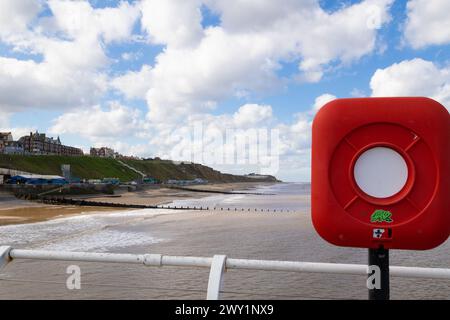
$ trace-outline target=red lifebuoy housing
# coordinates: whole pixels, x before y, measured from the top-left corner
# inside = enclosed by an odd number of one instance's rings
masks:
[[[312,218],[314,226],[322,238],[336,245],[354,247],[397,249],[431,249],[444,242],[450,234],[450,115],[442,105],[431,99],[418,97],[414,98],[373,98],[337,99],[325,105],[318,113],[313,122],[312,145]]]

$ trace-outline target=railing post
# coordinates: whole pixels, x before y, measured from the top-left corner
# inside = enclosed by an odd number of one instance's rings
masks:
[[[380,288],[369,289],[369,300],[390,300],[390,283],[389,279],[390,275],[389,260],[389,250],[382,247],[377,249],[369,249],[369,267],[374,265],[378,267],[380,271]]]
[[[7,264],[12,260],[9,254],[12,248],[9,246],[0,246],[0,270]]]
[[[222,285],[223,279],[223,275],[226,270],[226,263],[227,255],[215,255],[212,260],[209,278],[207,293],[207,300],[219,300],[220,296],[220,292]]]

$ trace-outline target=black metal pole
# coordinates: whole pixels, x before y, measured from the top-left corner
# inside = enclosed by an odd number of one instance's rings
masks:
[[[382,247],[376,249],[369,249],[369,266],[378,266],[380,271],[379,288],[369,289],[369,300],[389,300],[390,296],[389,268],[389,250]],[[371,276],[369,273],[369,277]]]

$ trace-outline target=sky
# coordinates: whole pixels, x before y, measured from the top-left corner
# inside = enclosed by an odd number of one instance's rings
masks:
[[[15,140],[35,129],[61,139],[64,144],[80,147],[87,153],[90,147],[108,146],[125,155],[199,162],[223,171],[238,174],[252,173],[272,174],[285,181],[310,181],[311,126],[315,113],[326,103],[337,98],[383,96],[429,96],[450,109],[450,0],[350,0],[346,1],[306,0],[149,0],[128,1],[0,0],[0,131],[12,131]]]

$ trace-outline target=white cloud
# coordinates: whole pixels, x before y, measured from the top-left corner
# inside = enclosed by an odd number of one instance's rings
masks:
[[[389,21],[390,17],[388,11],[392,0],[367,0],[331,13],[326,12],[313,0],[275,2],[271,1],[234,1],[209,0],[205,3],[220,15],[222,24],[216,27],[210,27],[204,30],[199,29],[201,18],[199,9],[200,1],[182,1],[184,10],[175,10],[175,4],[179,5],[180,1],[159,2],[149,0],[144,2],[142,22],[154,42],[165,44],[167,48],[156,58],[156,62],[149,74],[153,81],[147,93],[147,102],[150,110],[149,119],[156,122],[167,121],[177,121],[189,114],[208,112],[216,103],[231,96],[248,96],[260,92],[266,92],[281,88],[284,84],[277,74],[282,62],[299,61],[299,78],[304,81],[319,81],[324,73],[323,68],[331,62],[349,63],[376,50],[377,27]],[[191,30],[188,35],[178,35],[178,28]],[[376,26],[370,23],[374,18],[377,22]]]
[[[165,52],[158,56],[157,63],[153,69],[153,85],[147,93],[147,100],[150,110],[150,119],[157,121],[174,119],[174,117],[183,118],[188,114],[208,111],[215,102],[247,90],[268,90],[278,84],[272,70],[277,65],[268,54],[272,44],[262,37],[244,35],[231,35],[221,28],[212,28],[205,31],[206,35],[198,46],[194,48],[175,49],[168,47]]]
[[[155,66],[145,66],[138,72],[129,72],[111,81],[111,87],[121,91],[128,98],[141,98],[145,95],[149,108],[149,119],[156,121],[177,121],[187,115],[208,112],[221,100],[233,96],[252,98],[252,94],[281,88],[284,83],[276,74],[281,67],[281,62],[298,61],[303,80],[318,81],[323,73],[323,67],[333,61],[349,62],[373,51],[375,46],[377,30],[368,26],[367,22],[373,14],[369,9],[375,6],[379,9],[379,19],[381,24],[389,20],[388,9],[392,0],[367,0],[331,13],[326,13],[315,0],[285,0],[281,3],[270,1],[234,1],[230,4],[221,0],[160,1],[148,0],[131,4],[123,0],[117,7],[95,9],[86,1],[51,0],[47,2],[53,16],[36,18],[41,6],[23,0],[19,2],[5,1],[3,13],[5,17],[18,16],[20,28],[14,30],[15,37],[2,37],[3,41],[13,46],[15,50],[41,55],[42,61],[24,61],[16,59],[2,59],[1,91],[7,93],[0,103],[10,110],[43,107],[69,107],[94,104],[107,90],[106,83],[107,77],[102,71],[111,63],[104,50],[110,42],[130,39],[135,20],[141,16],[142,27],[148,34],[151,41],[165,45],[165,49],[156,59]],[[220,14],[222,25],[214,28],[203,29],[201,23],[202,17],[200,7],[204,3]],[[30,98],[17,96],[25,90],[31,90]],[[26,8],[27,14],[20,18],[20,9]],[[26,78],[25,68],[30,70],[30,79]],[[18,72],[13,74],[7,71],[17,67]]]
[[[313,108],[314,112],[317,112],[323,106],[327,103],[331,101],[336,99],[337,97],[331,94],[327,93],[321,95],[316,98],[314,104]]]
[[[134,135],[135,132],[141,128],[140,118],[141,114],[138,110],[123,106],[116,102],[112,102],[106,110],[102,109],[99,105],[88,108],[80,108],[66,113],[54,120],[54,124],[49,130],[50,133],[59,134],[68,133],[73,134],[77,134],[83,137],[93,140],[106,140],[113,141],[117,138],[127,138]]]
[[[39,12],[41,8],[41,1],[31,0],[2,0],[0,3],[0,37],[4,37],[12,35],[18,32],[25,32],[28,26],[35,18]]]
[[[353,88],[350,93],[351,96],[354,97],[364,97],[368,95],[362,90],[357,88]]]
[[[244,127],[255,126],[272,118],[272,109],[270,105],[247,104],[240,107],[238,111],[233,115],[234,124],[238,127]]]
[[[139,51],[137,52],[129,51],[131,52],[126,52],[121,55],[121,58],[126,61],[132,61],[137,60],[143,56],[143,53]]]
[[[389,8],[393,1],[389,0],[385,1],[369,0],[342,9],[332,14],[326,14],[324,11],[316,9],[310,17],[305,15],[304,20],[295,20],[291,22],[296,31],[302,34],[299,40],[299,45],[302,51],[303,60],[300,64],[300,69],[305,72],[306,80],[316,82],[321,79],[323,66],[334,60],[340,60],[346,64],[376,50],[377,31],[382,25],[390,21]]]
[[[0,13],[0,40],[20,52],[39,56],[35,61],[0,57],[0,111],[11,112],[54,107],[69,110],[55,120],[51,129],[52,133],[64,133],[81,135],[94,143],[108,142],[120,150],[163,155],[169,155],[174,146],[184,146],[181,136],[189,134],[188,126],[197,120],[206,123],[205,133],[209,141],[218,131],[223,132],[227,129],[270,128],[280,130],[283,159],[290,164],[299,163],[307,165],[312,111],[297,116],[292,124],[279,123],[274,119],[271,105],[249,103],[253,98],[281,89],[294,79],[312,82],[319,82],[331,64],[349,64],[377,50],[377,28],[389,21],[389,8],[393,0],[365,0],[330,13],[321,8],[318,0],[247,1],[239,0],[144,0],[130,4],[125,1],[113,8],[95,9],[86,1],[48,1],[53,16],[37,17],[43,1],[7,1]],[[145,40],[153,44],[162,44],[164,48],[151,65],[145,65],[138,71],[126,71],[113,79],[108,72],[112,62],[108,54],[111,43],[121,41],[131,41],[134,23],[140,17]],[[128,99],[146,99],[149,109],[147,117],[152,124],[142,124],[139,112],[116,103],[106,108],[95,106],[108,92],[108,88],[119,91]],[[232,97],[237,97],[247,102],[232,114],[211,115],[211,111],[221,102]],[[201,5],[206,5],[220,17],[220,25],[202,29]],[[277,75],[285,63],[298,65],[297,74],[287,79]],[[136,136],[147,139],[149,143],[127,144],[123,136]],[[316,107],[330,97],[325,95],[317,98]],[[180,137],[173,134],[175,128],[180,129]],[[121,59],[132,58],[127,53]],[[13,24],[10,17],[17,17]]]
[[[44,61],[48,63],[50,67],[57,69],[61,68],[70,72],[85,71],[92,71],[106,66],[109,62],[100,43],[95,36],[86,36],[84,37],[78,38],[73,41],[65,41],[42,38],[36,41],[35,47],[41,52],[43,53]]]
[[[101,36],[106,43],[114,41],[127,40],[132,33],[132,29],[140,13],[138,5],[132,5],[125,1],[121,2],[118,7],[110,7],[98,9],[93,9],[88,2],[81,1],[53,0],[49,0],[48,4],[54,16],[55,26],[60,30],[64,32],[73,39],[89,36]]]
[[[415,48],[421,48],[430,45],[441,45],[450,43],[450,20],[448,14],[450,11],[450,1],[446,0],[410,0],[407,5],[407,20],[405,28],[405,39]]]
[[[247,104],[243,105],[233,114],[212,115],[207,113],[187,116],[183,121],[177,123],[165,122],[150,125],[141,121],[141,115],[139,111],[114,103],[108,108],[95,107],[73,110],[64,114],[55,120],[50,132],[54,134],[69,133],[79,135],[87,139],[95,146],[107,145],[124,154],[144,156],[157,156],[179,160],[200,162],[218,169],[239,174],[253,172],[258,172],[274,162],[283,170],[276,172],[271,172],[284,178],[290,180],[297,178],[305,181],[309,180],[309,175],[311,138],[312,110],[297,114],[293,123],[282,123],[273,118],[271,105]],[[258,163],[250,163],[250,154],[245,155],[245,164],[233,162],[227,166],[224,157],[222,162],[216,162],[217,151],[223,152],[223,157],[236,154],[235,142],[241,142],[260,130],[267,132],[270,144],[266,155],[261,155],[261,140],[250,144],[245,152],[252,152],[257,155]],[[271,134],[274,129],[279,133],[279,138],[273,146]],[[225,139],[230,131],[235,136],[236,140]],[[328,95],[324,94],[316,99],[318,101]]]
[[[152,86],[152,71],[151,67],[147,65],[143,65],[140,71],[134,72],[135,71],[130,71],[122,75],[115,78],[111,81],[111,85],[117,90],[123,93],[127,99],[132,99],[136,98],[145,100],[147,92]]]
[[[5,112],[0,106],[0,132],[11,132],[14,140],[18,140],[21,137],[35,131],[36,129],[37,128],[25,127],[15,127],[11,126],[10,120],[11,114],[10,112]]]
[[[9,122],[11,114],[8,112],[6,112],[0,108],[0,128],[4,128],[9,127]],[[0,130],[3,131],[8,131],[6,130]]]
[[[42,7],[43,1],[1,1],[0,20],[0,40],[9,45],[16,51],[34,55],[33,60],[0,57],[0,108],[6,111],[19,111],[29,109],[56,108],[61,109],[95,104],[107,91],[107,76],[104,72],[104,68],[109,65],[110,61],[105,52],[105,44],[114,41],[122,41],[131,37],[132,28],[139,15],[139,6],[122,2],[115,8],[93,9],[87,1],[47,1],[52,14],[38,19],[37,15]],[[8,24],[11,19],[12,24]]]
[[[450,68],[440,68],[430,61],[417,58],[412,60],[406,60],[392,65],[384,69],[378,69],[371,78],[370,85],[372,92],[372,96],[425,96],[433,98],[450,109]]]
[[[261,0],[257,1],[235,0],[210,0],[205,2],[221,15],[222,26],[228,30],[238,32],[252,30],[265,29],[272,24],[281,20],[285,17],[292,15],[295,12],[306,12],[317,9],[317,1],[313,0],[287,0],[281,1]]]
[[[22,137],[28,135],[32,132],[34,132],[38,129],[35,127],[0,127],[0,132],[11,132],[14,140],[18,140]]]
[[[142,18],[141,23],[143,28],[149,35],[152,42],[158,44],[170,45],[172,47],[178,47],[189,46],[197,43],[201,38],[203,34],[201,23],[202,18],[200,10],[201,1],[197,0],[166,0],[162,1],[158,0],[144,0],[142,4]]]
[[[248,163],[237,166],[235,162],[230,165],[214,162],[218,159],[210,155],[218,152],[228,156],[236,151],[233,146],[234,140],[229,140],[226,133],[233,132],[239,141],[249,138],[249,134],[261,131],[267,132],[272,142],[271,133],[275,130],[280,137],[273,146],[271,141],[268,153],[274,153],[278,159],[281,170],[275,173],[287,180],[298,179],[305,181],[309,181],[312,118],[314,114],[314,105],[310,110],[297,114],[292,123],[284,123],[275,120],[272,114],[272,107],[268,105],[247,104],[242,106],[233,115],[227,114],[218,115],[204,114],[186,117],[182,122],[174,124],[166,123],[153,128],[155,133],[149,135],[148,151],[153,155],[180,160],[199,162],[206,164],[218,169],[236,173],[257,172],[267,164],[267,157],[258,156],[259,163],[253,166]],[[246,152],[251,151],[258,154],[254,149],[261,148],[261,142],[255,142],[248,147]],[[330,95],[325,93],[316,99],[318,101]],[[249,162],[248,154],[245,161]]]
[[[39,108],[43,109],[52,108],[66,108],[76,104],[83,105],[91,103],[100,97],[105,90],[106,86],[105,79],[100,75],[94,73],[81,71],[73,72],[64,68],[58,68],[53,64],[49,62],[37,63],[31,60],[19,60],[12,58],[4,58],[0,57],[0,108],[4,111],[16,112],[21,110]]]
[[[301,153],[305,150],[310,148],[311,144],[311,133],[312,119],[306,114],[297,114],[294,124],[280,124],[276,127],[281,131],[281,140],[283,144],[281,154],[288,156],[297,155]]]

